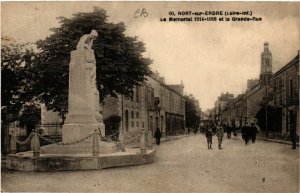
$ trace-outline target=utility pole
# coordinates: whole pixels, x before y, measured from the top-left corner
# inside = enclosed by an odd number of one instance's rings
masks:
[[[265,127],[266,131],[266,138],[268,138],[268,117],[267,119],[268,115],[267,111],[268,103],[268,83],[266,86],[266,98],[265,113],[265,118],[266,124],[265,122],[266,129]]]

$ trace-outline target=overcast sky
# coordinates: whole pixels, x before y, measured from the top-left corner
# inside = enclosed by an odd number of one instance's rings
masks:
[[[200,106],[203,110],[213,107],[215,101],[220,94],[226,92],[232,93],[236,96],[246,90],[247,79],[259,78],[260,69],[260,58],[264,42],[268,40],[273,57],[273,72],[275,72],[297,55],[300,45],[300,38],[299,31],[300,27],[299,8],[299,2],[192,2],[68,2],[2,2],[1,28],[2,36],[9,36],[24,42],[42,39],[50,35],[49,29],[58,25],[56,18],[60,16],[71,17],[74,12],[91,12],[94,5],[106,9],[109,17],[109,22],[124,22],[127,27],[126,34],[130,36],[138,36],[140,41],[144,42],[147,49],[146,56],[154,60],[151,68],[158,71],[160,75],[165,77],[167,84],[179,84],[182,79],[187,94],[192,94],[199,99]],[[168,11],[203,11],[215,11],[252,11],[255,17],[262,17],[261,22],[161,22],[160,18],[168,17]],[[133,17],[136,10],[145,8],[149,17]]]

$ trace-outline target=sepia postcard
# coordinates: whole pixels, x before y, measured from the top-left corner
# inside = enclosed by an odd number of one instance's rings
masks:
[[[272,1],[122,1],[1,1],[1,192],[60,192],[181,193],[266,193],[299,193],[299,91],[300,1]]]

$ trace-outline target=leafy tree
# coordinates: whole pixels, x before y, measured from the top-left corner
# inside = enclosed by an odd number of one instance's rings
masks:
[[[39,105],[37,104],[31,103],[27,103],[29,104],[25,104],[22,109],[18,120],[20,121],[20,126],[22,127],[26,126],[27,130],[27,134],[29,134],[35,129],[35,125],[41,121],[41,109]]]
[[[194,128],[194,129],[199,127],[200,119],[200,112],[198,112],[196,104],[196,102],[192,97],[186,96],[185,97],[185,110],[186,122],[186,126],[189,128]]]
[[[41,52],[36,63],[36,71],[38,80],[32,89],[36,92],[35,95],[38,96],[39,100],[46,104],[46,108],[56,111],[67,109],[70,52],[75,49],[80,37],[85,34],[90,33],[93,28],[98,32],[99,36],[94,42],[93,49],[95,51],[97,76],[97,87],[101,94],[101,99],[108,95],[116,97],[118,93],[130,96],[133,92],[133,87],[145,80],[145,76],[150,74],[149,65],[151,64],[151,60],[143,57],[142,54],[145,50],[144,44],[138,41],[136,37],[129,37],[124,34],[125,30],[124,22],[115,24],[107,22],[107,18],[106,11],[95,7],[93,12],[87,13],[74,13],[72,18],[58,17],[60,26],[55,28],[50,29],[53,33],[52,35],[43,40],[38,41],[37,45]]]
[[[31,84],[32,86],[33,75],[31,70],[35,59],[35,53],[32,48],[28,45],[12,44],[2,45],[1,50],[1,79],[2,83],[1,88],[1,113],[2,149],[2,153],[6,153],[9,142],[8,129],[9,124],[19,119],[21,111],[24,105],[32,100],[32,96],[26,91],[30,90]]]
[[[2,80],[1,91],[2,93],[1,98],[2,110],[4,107],[6,113],[8,117],[6,117],[8,122],[16,120],[18,116],[18,113],[21,109],[24,103],[30,100],[30,98],[27,94],[26,91],[30,85],[30,74],[29,69],[31,68],[32,62],[34,59],[34,54],[33,50],[26,47],[26,45],[20,45],[16,44],[16,45],[10,44],[12,45],[3,45],[1,49],[1,63],[2,61],[1,70],[1,82]],[[5,118],[4,116],[1,118]]]
[[[280,131],[281,127],[281,113],[280,109],[276,108],[273,107],[268,105],[267,108],[267,121],[268,131]],[[266,131],[266,106],[264,105],[262,105],[260,109],[255,116],[256,119],[259,126],[262,130]]]

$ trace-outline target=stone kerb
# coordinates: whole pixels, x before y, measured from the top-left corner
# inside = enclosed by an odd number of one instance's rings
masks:
[[[57,156],[59,155],[44,155],[37,157],[29,156],[30,152],[27,152],[15,154],[9,154],[7,161],[7,168],[10,169],[22,171],[61,171],[84,170],[92,170],[123,166],[129,166],[147,164],[153,163],[155,155],[155,150],[150,150],[143,154],[136,152],[121,152],[113,154],[109,154],[96,156],[82,154],[74,155],[66,155],[68,154]]]

